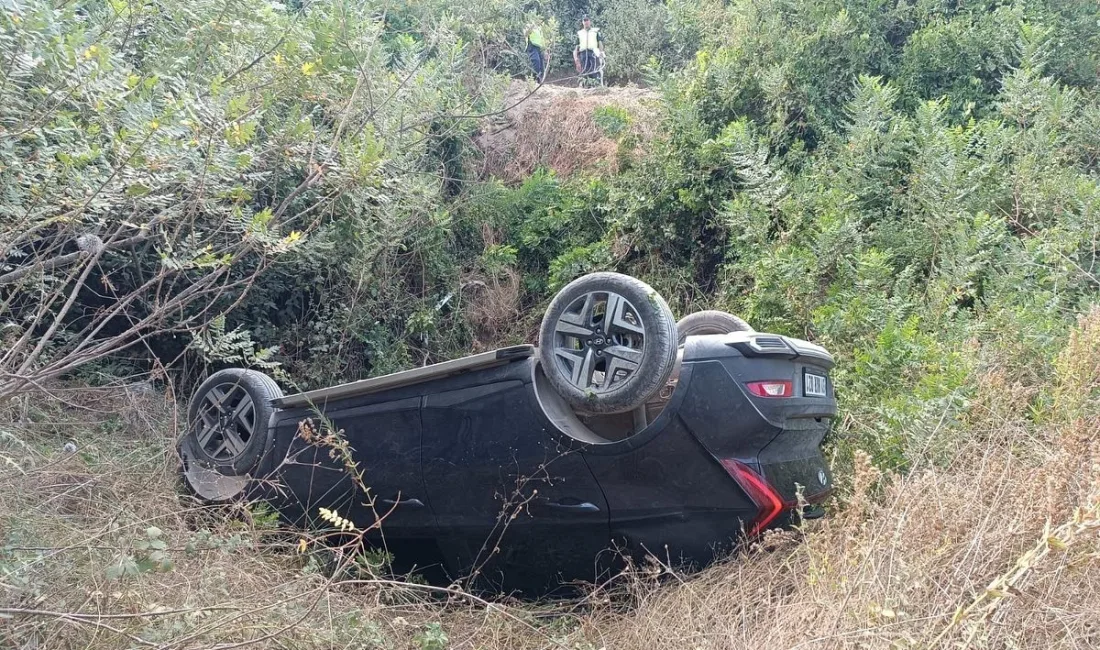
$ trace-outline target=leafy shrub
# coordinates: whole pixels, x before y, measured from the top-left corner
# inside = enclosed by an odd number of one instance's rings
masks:
[[[609,138],[616,139],[623,135],[630,127],[632,123],[632,119],[627,111],[620,107],[609,105],[597,107],[593,112],[594,121],[604,134]]]
[[[614,79],[637,79],[650,56],[662,56],[668,44],[668,35],[666,28],[668,13],[664,3],[651,0],[597,0],[594,4],[594,25],[600,28],[606,41],[608,52],[605,76]]]
[[[584,274],[610,269],[612,261],[609,246],[604,242],[597,242],[589,245],[572,248],[553,260],[550,265],[550,280],[548,288],[552,291],[556,291],[572,280]]]
[[[904,79],[906,93],[914,100],[935,100],[945,97],[958,117],[972,114],[976,117],[985,117],[975,111],[989,110],[1000,87],[1000,80],[1016,62],[1016,47],[1021,17],[1019,6],[1001,6],[990,12],[962,12],[946,20],[934,20],[911,35],[905,45],[899,67],[899,78]]]

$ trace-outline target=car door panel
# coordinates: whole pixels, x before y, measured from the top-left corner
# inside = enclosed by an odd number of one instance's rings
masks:
[[[515,379],[426,396],[422,413],[424,428],[424,477],[440,531],[440,545],[460,574],[474,571],[491,585],[509,590],[539,590],[558,580],[595,579],[595,557],[609,545],[609,527],[606,500],[583,458],[576,452],[558,445],[531,410],[531,385]]]
[[[283,446],[287,451],[280,475],[290,488],[301,510],[310,518],[316,518],[319,507],[334,509],[361,528],[367,528],[381,518],[382,532],[388,537],[423,537],[433,535],[435,523],[421,472],[421,445],[420,398],[414,397],[366,406],[329,407],[324,413],[331,426],[347,443],[347,451],[367,490],[366,494],[351,476],[346,458],[338,446],[314,440],[312,444],[297,433],[297,427],[279,426],[280,438],[292,434]],[[315,418],[311,418],[311,426],[318,435],[325,432]]]

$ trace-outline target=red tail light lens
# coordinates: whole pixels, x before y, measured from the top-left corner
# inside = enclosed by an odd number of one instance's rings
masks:
[[[720,462],[729,474],[746,493],[759,509],[758,516],[750,523],[749,534],[753,536],[759,534],[783,512],[786,506],[778,493],[764,479],[742,462],[734,459],[724,459]]]
[[[749,382],[746,384],[750,392],[755,396],[767,398],[780,398],[791,397],[793,394],[793,386],[791,381],[787,380],[769,380],[763,381]]]

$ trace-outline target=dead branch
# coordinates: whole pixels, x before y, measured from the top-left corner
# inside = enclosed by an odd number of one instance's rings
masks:
[[[0,287],[13,284],[33,273],[40,272],[46,272],[74,264],[91,256],[96,251],[88,250],[79,250],[67,254],[61,255],[45,260],[41,260],[14,270],[0,276]],[[103,251],[125,249],[142,242],[147,241],[152,236],[148,233],[144,233],[110,243],[103,243]]]

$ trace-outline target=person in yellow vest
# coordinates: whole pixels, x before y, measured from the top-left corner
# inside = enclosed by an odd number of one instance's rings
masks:
[[[581,84],[587,79],[602,80],[602,60],[605,54],[601,35],[598,28],[592,27],[590,18],[587,14],[582,17],[582,29],[577,32],[578,43],[573,52],[576,71],[581,75]]]
[[[529,23],[525,31],[526,39],[526,50],[529,56],[531,65],[536,77],[536,81],[541,83],[545,77],[547,59],[546,52],[546,40],[540,26],[535,23]]]

